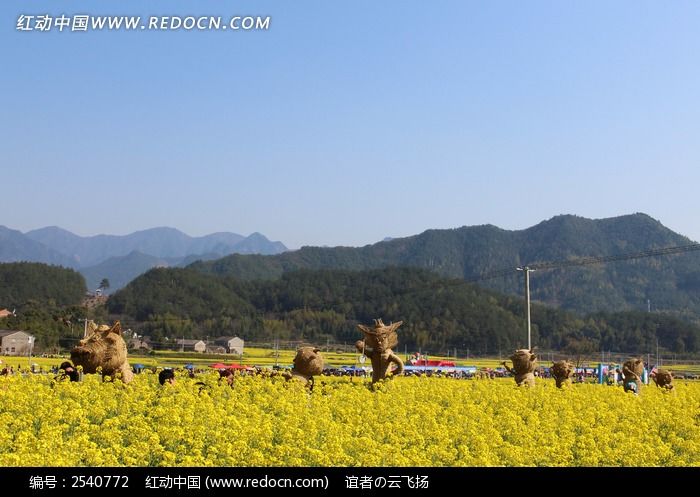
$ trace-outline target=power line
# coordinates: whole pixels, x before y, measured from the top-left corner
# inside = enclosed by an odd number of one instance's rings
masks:
[[[582,266],[612,262],[638,259],[649,257],[682,253],[693,251],[700,250],[700,244],[697,244],[669,247],[658,249],[649,250],[641,252],[597,257],[586,257],[582,258],[547,262],[529,265],[524,265],[515,269],[524,273],[525,279],[526,321],[526,325],[528,345],[528,349],[531,349],[530,297],[529,272],[537,270],[557,269],[568,267]],[[483,276],[473,281],[476,281],[495,278],[512,274],[513,269],[503,269]]]
[[[526,265],[533,270],[542,270],[557,269],[567,267],[582,266],[612,262],[638,259],[664,255],[669,255],[696,251],[700,250],[700,243],[687,245],[668,247],[640,252],[606,256],[594,257],[586,257],[573,259],[545,262]],[[474,282],[512,275],[516,268],[506,268],[483,274],[474,278],[468,279],[466,281]]]

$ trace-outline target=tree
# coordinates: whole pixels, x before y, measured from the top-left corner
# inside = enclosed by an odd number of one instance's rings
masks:
[[[109,288],[110,288],[110,283],[108,278],[103,278],[100,283],[99,288],[99,289],[103,291]]]

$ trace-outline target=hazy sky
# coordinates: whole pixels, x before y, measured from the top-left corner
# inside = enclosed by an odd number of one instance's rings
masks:
[[[260,232],[293,248],[303,245],[359,245],[433,229],[490,223],[508,229],[522,229],[563,212],[596,218],[644,212],[697,241],[700,236],[700,2],[587,1],[355,1],[1,0],[0,11],[0,224],[23,231],[54,224],[82,235],[102,233],[122,234],[155,226],[173,226],[195,236],[216,231]],[[15,30],[19,15],[145,15],[271,16],[269,31],[184,31],[23,32]]]

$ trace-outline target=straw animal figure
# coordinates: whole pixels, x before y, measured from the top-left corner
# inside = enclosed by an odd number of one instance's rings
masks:
[[[550,369],[552,376],[555,380],[557,388],[561,388],[567,385],[569,386],[573,383],[571,378],[573,374],[575,369],[574,364],[567,360],[561,360],[553,363],[552,367]]]
[[[624,362],[622,371],[623,379],[623,387],[625,392],[632,392],[638,395],[642,381],[642,377],[644,366],[643,360],[635,357]]]
[[[650,375],[657,387],[663,388],[669,391],[674,388],[673,381],[673,376],[671,372],[667,370],[663,369],[658,369]]]
[[[393,362],[397,367],[393,375],[399,375],[403,373],[404,369],[404,363],[392,350],[398,343],[398,337],[396,331],[402,324],[402,320],[385,326],[381,319],[374,319],[374,326],[357,325],[365,337],[361,340],[358,340],[355,345],[358,351],[370,358],[373,370],[372,375],[372,384],[386,378],[389,368]]]
[[[509,372],[514,375],[517,386],[534,386],[535,384],[534,372],[537,367],[537,357],[532,350],[525,349],[515,350],[513,355],[509,357],[513,364],[513,368],[510,368],[505,361],[501,363],[506,369]]]
[[[117,320],[112,327],[105,325],[97,326],[91,323],[88,336],[80,341],[78,345],[71,352],[71,360],[75,366],[82,366],[83,373],[96,373],[99,367],[103,376],[109,376],[113,378],[119,378],[125,383],[129,383],[133,378],[133,372],[127,360],[127,346],[121,334],[121,323]]]
[[[308,346],[299,348],[293,362],[293,367],[291,373],[287,379],[295,379],[303,382],[311,390],[313,390],[314,382],[314,376],[322,373],[324,365],[323,357],[320,354],[320,349]]]

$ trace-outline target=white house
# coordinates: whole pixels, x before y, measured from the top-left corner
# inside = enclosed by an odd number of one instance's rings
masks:
[[[224,336],[225,337],[220,337],[215,340],[215,344],[223,346],[226,350],[226,354],[227,353],[242,355],[244,350],[244,340],[238,337]]]
[[[35,337],[23,331],[11,330],[0,330],[0,352],[4,355],[28,355],[33,350]]]
[[[201,340],[189,339],[177,339],[176,342],[176,351],[192,351],[200,353],[204,353],[207,348],[206,342]]]

